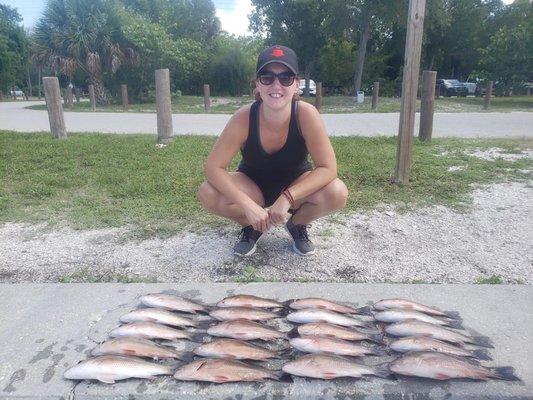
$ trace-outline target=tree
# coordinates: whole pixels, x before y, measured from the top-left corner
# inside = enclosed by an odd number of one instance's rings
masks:
[[[266,35],[268,44],[283,44],[293,49],[298,55],[300,63],[303,67],[306,84],[304,96],[308,95],[310,74],[314,69],[320,50],[325,43],[324,23],[326,0],[252,0],[252,4],[255,8],[250,18],[250,26],[253,32]]]
[[[28,39],[26,34],[23,29],[19,24],[22,20],[16,9],[0,4],[0,90],[7,89],[14,85],[21,86],[24,79],[24,67],[28,44]]]
[[[64,75],[71,79],[76,70],[81,69],[87,74],[89,82],[94,85],[96,99],[98,104],[104,105],[110,103],[103,82],[103,74],[108,73],[113,74],[124,65],[134,65],[138,60],[138,56],[135,50],[122,36],[118,25],[117,4],[110,0],[49,0],[41,18],[36,25],[34,36],[38,57],[43,60],[52,68],[55,73]]]

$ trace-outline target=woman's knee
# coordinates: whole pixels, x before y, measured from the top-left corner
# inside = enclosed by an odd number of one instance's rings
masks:
[[[346,186],[342,180],[337,178],[325,187],[325,196],[327,197],[327,201],[331,206],[333,210],[339,210],[345,207],[348,197],[349,192]]]
[[[215,209],[218,202],[219,192],[210,184],[206,181],[204,181],[199,188],[197,194],[197,198],[201,205],[206,209],[211,211]]]

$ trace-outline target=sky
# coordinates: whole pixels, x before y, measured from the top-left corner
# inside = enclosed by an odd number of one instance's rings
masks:
[[[248,14],[252,11],[251,0],[212,0],[217,10],[215,15],[220,19],[222,29],[232,34],[239,35],[250,35],[251,33],[248,29]],[[6,4],[17,9],[19,13],[22,17],[24,26],[28,28],[33,27],[40,16],[46,3],[46,0],[0,0],[1,4]]]

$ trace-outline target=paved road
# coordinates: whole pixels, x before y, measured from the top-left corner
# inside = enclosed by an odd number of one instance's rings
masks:
[[[533,112],[512,112],[508,113],[435,113],[433,137],[493,138],[498,137],[533,137]],[[106,113],[64,112],[68,132],[135,133],[143,133],[156,134],[156,114],[141,113]],[[328,133],[335,136],[395,136],[398,130],[399,113],[356,113],[354,114],[324,114],[323,117]],[[0,102],[0,129],[12,130],[24,132],[49,131],[48,112],[25,109],[28,105],[41,104],[43,102]],[[174,135],[186,134],[219,135],[231,115],[219,114],[173,114]],[[418,135],[418,117],[414,132]]]
[[[377,284],[277,283],[235,284],[175,284],[30,284],[0,285],[0,399],[93,399],[213,399],[362,399],[533,399],[533,344],[533,287],[525,285],[403,285]],[[167,291],[211,304],[227,295],[245,293],[281,299],[321,296],[340,301],[362,304],[384,298],[400,296],[423,302],[443,309],[458,311],[463,318],[463,324],[471,333],[490,336],[495,348],[489,349],[494,361],[482,361],[485,366],[513,366],[522,382],[491,381],[487,382],[461,381],[438,382],[429,380],[411,379],[388,380],[376,378],[361,380],[343,379],[332,381],[324,381],[295,378],[292,384],[277,382],[229,384],[222,385],[185,383],[179,382],[170,377],[161,377],[151,382],[137,379],[118,382],[112,385],[82,382],[78,385],[62,378],[63,371],[85,358],[96,342],[104,340],[110,330],[116,326],[120,316],[137,306],[139,294]],[[366,357],[360,361],[376,364],[392,360],[394,356]],[[278,328],[289,329],[289,325],[277,319]],[[281,367],[282,361],[278,360],[268,366],[275,369]]]

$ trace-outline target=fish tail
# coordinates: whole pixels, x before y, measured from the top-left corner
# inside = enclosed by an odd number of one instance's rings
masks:
[[[291,299],[287,300],[281,303],[286,308],[290,308],[290,304],[296,300],[294,299]]]
[[[446,321],[446,325],[452,328],[457,329],[464,329],[462,325],[462,321],[460,320],[449,320],[451,321]]]
[[[280,371],[274,373],[275,379],[281,382],[289,383],[293,383],[293,379],[291,375],[282,371]]]
[[[190,340],[193,342],[199,343],[203,343],[204,335],[201,333],[195,333],[191,335]]]
[[[368,340],[378,344],[385,344],[383,335],[378,333],[371,333],[367,335]]]
[[[508,366],[506,367],[502,367],[490,368],[492,378],[511,381],[517,381],[521,380],[515,375],[515,371],[513,367]]]
[[[490,348],[494,348],[491,339],[485,336],[477,336],[471,338],[473,344],[483,347]]]
[[[375,355],[380,355],[378,356],[384,355],[388,355],[388,353],[386,349],[379,347],[374,347],[373,349],[372,347],[370,354]]]
[[[492,360],[492,358],[488,353],[486,349],[477,349],[472,351],[473,357],[480,360]]]
[[[204,309],[202,310],[196,310],[196,313],[202,315],[209,315],[210,311],[211,312],[218,308],[216,306],[212,306],[204,305]]]
[[[373,310],[371,306],[365,306],[357,308],[356,307],[355,312],[356,314],[365,315],[374,315],[372,314],[372,310]]]
[[[208,328],[215,324],[213,322],[212,320],[200,320],[202,321],[198,321],[198,322],[195,328],[196,328],[196,332],[206,332]]]
[[[273,311],[281,317],[285,317],[290,313],[291,309],[290,310],[287,306],[286,308],[280,308],[273,310]]]
[[[298,327],[294,327],[294,328],[287,332],[286,334],[289,339],[292,338],[298,337],[300,336],[298,331]]]
[[[459,312],[453,311],[444,311],[445,316],[451,319],[458,320],[462,320],[462,318],[460,316]]]
[[[279,359],[283,359],[289,357],[293,350],[291,347],[287,347],[289,348],[282,349],[277,351],[277,354],[275,358]]]
[[[389,363],[385,363],[377,365],[376,365],[373,370],[373,374],[376,376],[383,378],[389,378],[392,374],[389,368]]]

